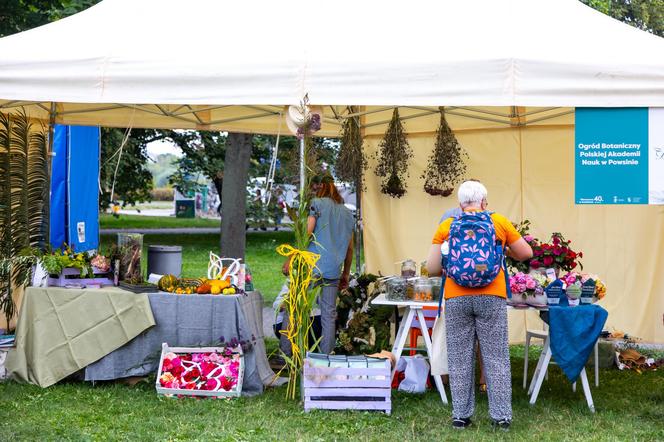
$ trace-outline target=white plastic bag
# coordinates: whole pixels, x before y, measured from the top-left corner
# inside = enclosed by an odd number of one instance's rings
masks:
[[[425,358],[421,355],[416,355],[412,357],[402,357],[398,360],[396,371],[403,371],[405,376],[399,385],[398,390],[413,393],[424,393],[426,389],[426,386],[429,373],[429,365]]]
[[[446,340],[446,328],[444,315],[437,318],[432,331],[432,353],[430,361],[431,361],[431,375],[445,375],[449,374],[448,367],[447,349]]]

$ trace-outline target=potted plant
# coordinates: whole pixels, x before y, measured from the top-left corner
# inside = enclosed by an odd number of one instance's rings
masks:
[[[536,238],[532,238],[530,243],[533,250],[533,257],[529,262],[530,268],[534,270],[553,268],[556,273],[557,278],[561,270],[568,272],[574,270],[577,266],[581,269],[584,269],[579,259],[583,257],[583,252],[575,252],[570,246],[571,241],[565,239],[563,235],[558,232],[554,232],[551,236],[550,242],[539,242]]]
[[[543,307],[547,305],[547,298],[544,289],[548,283],[546,277],[540,274],[528,274],[519,272],[509,278],[510,288],[512,292],[512,304],[524,304],[531,305],[535,307]]]

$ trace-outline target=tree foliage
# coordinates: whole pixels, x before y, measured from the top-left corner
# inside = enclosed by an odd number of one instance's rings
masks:
[[[165,138],[165,136],[161,131],[149,129],[132,129],[130,136],[120,152],[120,147],[124,138],[125,130],[113,128],[103,128],[101,138],[101,152],[100,185],[101,189],[100,204],[101,209],[107,208],[111,202],[111,191],[114,190],[114,201],[121,201],[123,206],[132,205],[144,201],[149,201],[151,197],[150,192],[153,187],[152,175],[148,168],[147,143]],[[116,166],[118,175],[114,178]]]
[[[9,35],[34,28],[65,17],[81,11],[99,2],[101,0],[2,0],[0,10],[0,37]]]
[[[664,38],[664,0],[580,0],[585,4],[593,8],[618,20],[642,30],[650,32]]]

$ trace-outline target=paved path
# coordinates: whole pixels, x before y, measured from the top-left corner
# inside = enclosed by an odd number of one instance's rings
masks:
[[[219,228],[194,227],[192,228],[158,228],[116,229],[101,229],[100,234],[132,233],[151,234],[213,234],[221,232]]]
[[[219,234],[221,230],[217,227],[209,228],[203,227],[181,228],[141,228],[133,229],[129,228],[123,229],[101,229],[100,234],[105,235],[109,234],[126,233],[157,234],[173,235],[182,234]],[[274,230],[270,228],[266,230],[262,230],[254,228],[249,228],[248,232],[256,233],[265,232],[273,232]],[[292,228],[288,227],[280,227],[278,231],[292,231]]]

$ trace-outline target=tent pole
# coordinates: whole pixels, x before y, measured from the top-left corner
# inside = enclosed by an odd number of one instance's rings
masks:
[[[361,191],[358,180],[356,183],[356,224],[355,247],[355,262],[356,272],[358,276],[361,274],[361,263],[360,261],[361,257],[362,235],[362,222],[361,199]]]
[[[47,247],[50,243],[50,201],[51,185],[52,163],[55,124],[56,116],[56,103],[51,101],[49,116],[48,143],[47,141],[47,173],[46,188],[44,206],[44,234],[45,242],[44,247]]]
[[[303,136],[300,140],[300,150],[299,154],[300,160],[300,192],[303,196],[306,189],[305,188],[305,157],[304,159],[305,153],[305,141]]]

